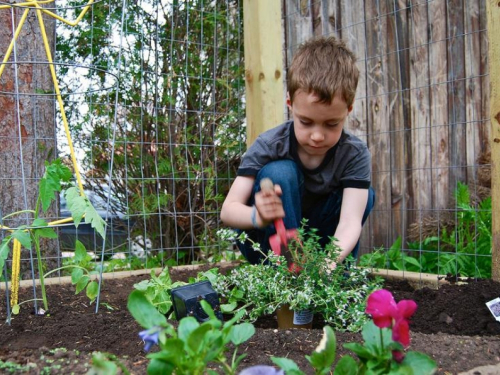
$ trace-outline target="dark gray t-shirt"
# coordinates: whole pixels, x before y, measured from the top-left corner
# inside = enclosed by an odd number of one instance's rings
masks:
[[[289,121],[261,134],[243,156],[237,174],[241,176],[255,176],[263,166],[272,161],[286,159],[295,161],[303,172],[306,194],[313,194],[323,196],[328,195],[333,191],[345,188],[354,188],[369,189],[371,181],[371,156],[366,144],[358,138],[344,130],[338,143],[328,151],[322,163],[316,168],[311,170],[304,167],[300,160],[298,153],[298,145],[293,128],[293,121]]]

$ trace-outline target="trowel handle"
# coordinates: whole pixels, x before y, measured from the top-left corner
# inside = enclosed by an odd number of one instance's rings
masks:
[[[281,218],[274,220],[274,224],[276,231],[277,235],[279,236],[282,243],[282,244],[286,244],[287,242],[286,229],[282,218]],[[263,178],[260,182],[260,186],[262,191],[274,191],[274,184],[270,178]]]

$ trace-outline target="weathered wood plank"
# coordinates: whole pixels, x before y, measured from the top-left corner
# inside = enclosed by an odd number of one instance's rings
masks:
[[[339,19],[337,16],[339,10],[338,8],[340,3],[336,0],[329,1],[316,1],[312,2],[312,19],[313,33],[315,36],[326,35],[336,35],[337,30],[340,28]]]
[[[476,185],[476,162],[482,148],[482,142],[488,144],[481,139],[481,127],[480,123],[482,106],[481,103],[481,79],[480,75],[481,69],[481,54],[479,8],[479,0],[471,0],[465,3],[465,20],[465,70],[467,78],[466,83],[466,112],[467,164],[470,170],[467,174],[467,183],[471,186]]]
[[[487,153],[490,151],[490,142],[492,138],[491,129],[489,122],[490,104],[490,80],[488,62],[489,64],[489,54],[488,50],[489,46],[488,39],[488,31],[487,33],[488,23],[486,13],[486,1],[480,1],[480,30],[481,61],[480,65],[481,83],[481,105],[482,103],[481,112],[480,134],[482,148],[482,152]]]
[[[448,21],[448,53],[449,57],[448,62],[448,107],[450,150],[449,160],[450,172],[450,196],[453,196],[455,190],[458,182],[465,182],[467,171],[467,159],[466,152],[467,148],[466,129],[465,84],[465,70],[464,21],[464,5],[462,0],[449,0],[447,4]]]
[[[312,15],[308,0],[286,0],[285,13],[286,11],[285,28],[285,35],[287,43],[286,66],[289,66],[295,50],[303,42],[309,39],[313,36]]]
[[[446,32],[446,3],[442,1],[429,2],[428,13],[428,17],[430,26],[429,43],[429,59],[430,109],[431,145],[429,152],[432,152],[432,169],[433,201],[435,209],[442,209],[447,208],[450,202],[449,190],[449,174],[448,161],[449,145],[448,122],[447,95],[447,55]],[[441,211],[437,211],[438,216]]]
[[[390,137],[390,151],[391,213],[391,222],[388,234],[387,245],[394,243],[398,237],[403,235],[408,223],[408,216],[405,212],[408,197],[406,193],[406,172],[405,163],[407,159],[405,153],[405,97],[408,92],[403,90],[407,71],[402,68],[407,60],[407,28],[406,12],[400,10],[400,5],[392,0],[387,0],[388,21],[387,26],[387,61],[389,120],[388,126]]]
[[[360,74],[356,96],[352,112],[350,113],[346,129],[353,134],[366,140],[367,128],[368,130],[367,107],[366,101],[367,93],[366,48],[365,27],[365,23],[360,21],[359,15],[364,13],[364,0],[353,0],[348,2],[340,1],[340,11],[338,19],[341,24],[341,28],[338,32],[338,36],[343,40],[351,51],[357,56],[358,60],[357,64]]]
[[[387,56],[386,52],[387,14],[385,2],[365,2],[366,34],[367,99],[368,121],[367,142],[374,156],[372,160],[373,179],[372,183],[377,195],[377,203],[371,223],[372,234],[375,244],[382,244],[388,247],[387,238],[387,231],[391,224],[390,217],[387,213],[391,211],[391,174],[390,151],[389,153],[390,137],[386,127],[389,122],[387,75]]]
[[[408,21],[409,27],[410,83],[411,87],[410,94],[410,100],[412,151],[412,177],[414,196],[414,205],[417,211],[418,220],[428,215],[432,206],[432,196],[431,171],[431,151],[429,111],[429,71],[427,43],[428,39],[427,3],[415,3],[411,9],[411,16]]]

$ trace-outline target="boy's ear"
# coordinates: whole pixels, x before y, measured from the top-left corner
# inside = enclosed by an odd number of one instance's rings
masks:
[[[291,110],[292,104],[290,97],[289,92],[287,92],[286,97],[286,104]]]
[[[350,113],[352,111],[353,107],[353,105],[350,105],[348,108],[348,113]]]

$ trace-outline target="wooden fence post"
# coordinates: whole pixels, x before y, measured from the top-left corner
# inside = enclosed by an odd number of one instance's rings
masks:
[[[497,0],[487,0],[487,23],[489,46],[488,54],[489,66],[490,88],[490,111],[491,133],[491,177],[492,209],[492,279],[496,281],[500,281],[500,62],[500,40],[498,36],[500,33],[500,2]]]
[[[284,122],[284,97],[283,74],[282,34],[281,19],[281,1],[270,0],[244,0],[244,42],[245,64],[246,99],[247,139],[247,145],[251,144],[260,133]]]

